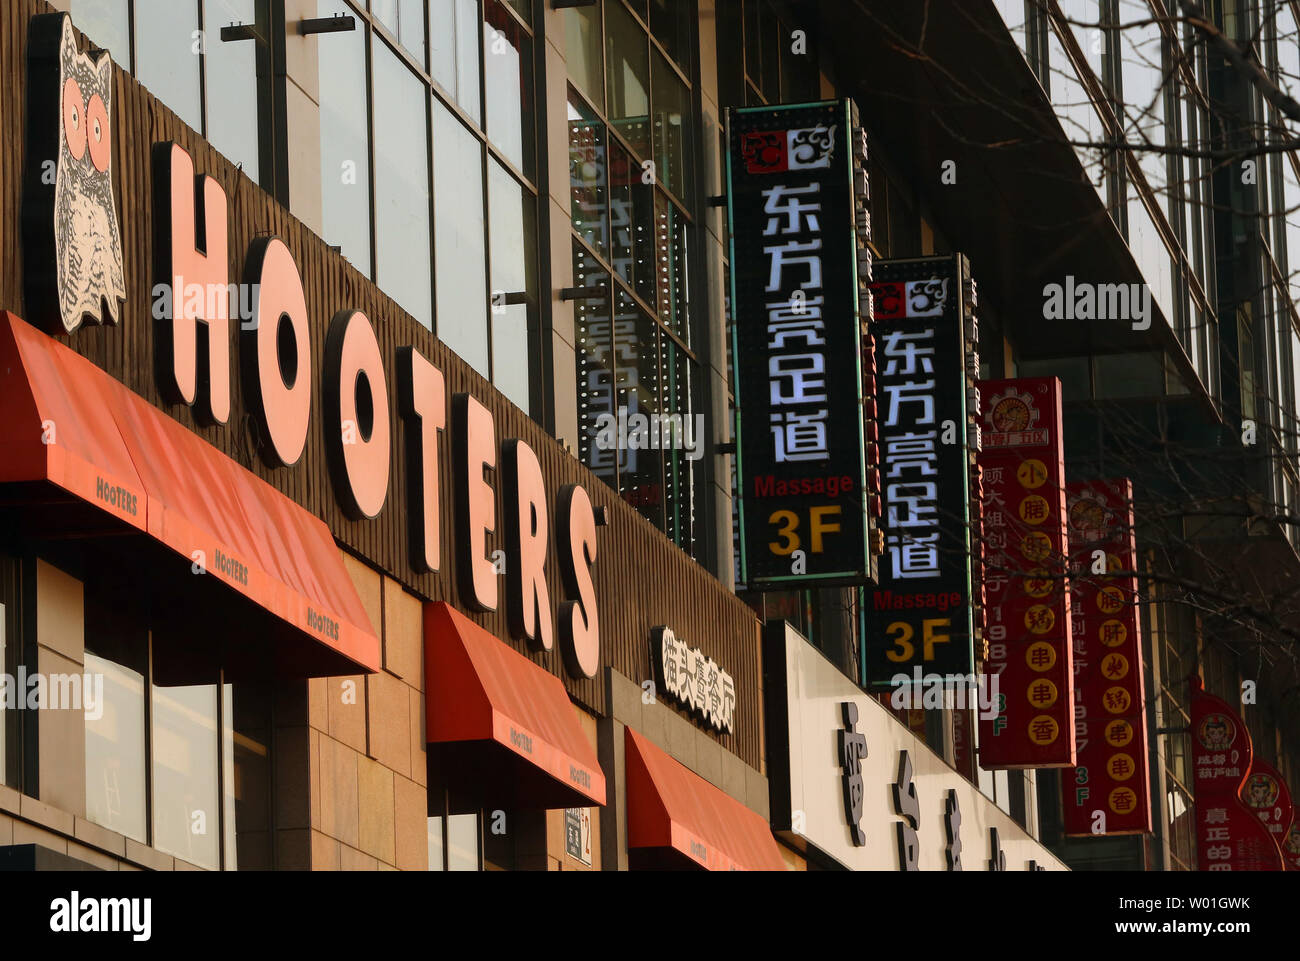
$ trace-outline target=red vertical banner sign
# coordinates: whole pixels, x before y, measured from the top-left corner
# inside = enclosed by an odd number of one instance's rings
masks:
[[[1226,701],[1205,692],[1200,676],[1191,675],[1191,740],[1194,779],[1198,860],[1201,870],[1220,871],[1275,871],[1284,869],[1281,851],[1267,828],[1241,798],[1242,787],[1250,777],[1253,753],[1250,736],[1240,717]]]
[[[1294,810],[1290,790],[1276,769],[1257,757],[1253,762],[1248,776],[1241,789],[1241,798],[1266,827],[1286,856],[1285,846],[1294,817]]]
[[[1078,766],[1062,774],[1065,835],[1120,835],[1149,833],[1152,829],[1145,691],[1136,570],[1137,562],[1131,482],[1126,479],[1068,484],[1067,492],[1073,610],[1072,639],[1075,676],[1075,726],[1078,749]]]
[[[983,561],[987,608],[985,622],[990,651],[986,671],[996,679],[995,712],[979,712],[979,765],[986,769],[1063,767],[1075,764],[1070,602],[1065,575],[1065,502],[1060,383],[1055,377],[978,382],[982,415],[982,450],[978,459],[983,485]]]
[[[1283,857],[1286,864],[1286,869],[1300,871],[1300,807],[1293,806],[1293,819],[1281,845]]]

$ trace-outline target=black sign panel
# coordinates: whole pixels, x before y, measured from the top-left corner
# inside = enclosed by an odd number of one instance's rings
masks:
[[[865,201],[865,174],[854,166],[865,153],[860,134],[854,142],[854,110],[848,100],[813,104],[737,109],[728,112],[728,202],[731,243],[731,273],[741,580],[747,587],[795,587],[811,582],[861,584],[870,577],[869,527],[863,411],[862,351],[866,334],[859,321],[859,251],[855,215],[859,197]]]
[[[916,674],[970,674],[973,670],[972,562],[970,530],[972,467],[977,430],[972,419],[979,401],[973,385],[979,362],[974,352],[974,321],[968,312],[974,298],[964,257],[958,256],[877,263],[872,288],[877,385],[876,404],[880,436],[880,467],[883,508],[880,524],[885,542],[876,588],[867,590],[867,636],[864,671],[867,684],[886,685],[899,673],[914,681]]]

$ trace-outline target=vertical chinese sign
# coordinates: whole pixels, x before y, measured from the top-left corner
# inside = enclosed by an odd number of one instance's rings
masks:
[[[1294,816],[1294,809],[1290,790],[1276,769],[1256,757],[1253,762],[1248,776],[1241,790],[1241,798],[1265,826],[1281,849],[1285,858],[1288,853],[1285,846],[1288,840]]]
[[[1253,753],[1250,735],[1240,718],[1227,702],[1206,692],[1198,675],[1190,677],[1191,693],[1191,737],[1198,859],[1200,869],[1213,871],[1284,870],[1281,852],[1268,829],[1241,798],[1241,790],[1250,775]]]
[[[1074,765],[1075,759],[1073,671],[1070,641],[1070,598],[1066,585],[1066,508],[1060,382],[1054,377],[979,382],[980,408],[983,413],[982,449],[978,457],[983,490],[983,540],[984,586],[987,600],[985,629],[989,640],[988,673],[999,678],[995,715],[980,720],[979,763],[985,769],[1038,768]]]
[[[1137,560],[1131,483],[1128,479],[1074,483],[1067,486],[1069,545],[1074,605],[1072,639],[1076,686],[1075,719],[1078,759],[1075,769],[1063,772],[1064,833],[1068,835],[1117,835],[1149,833],[1152,829],[1144,679],[1136,571]]]
[[[1300,871],[1300,808],[1293,806],[1293,818],[1286,835],[1281,845],[1283,857],[1286,863],[1286,869]]]
[[[727,194],[731,245],[732,334],[740,536],[740,580],[750,588],[866,583],[871,573],[863,355],[871,349],[860,309],[868,303],[863,285],[871,277],[866,218],[857,215],[866,202],[865,143],[849,100],[802,105],[733,109],[728,114]]]
[[[876,412],[879,420],[884,543],[876,587],[867,591],[864,679],[868,685],[887,687],[898,674],[914,685],[917,674],[974,676],[975,618],[972,588],[975,566],[970,530],[978,397],[974,385],[978,365],[973,283],[965,256],[878,263],[872,288],[876,366]]]

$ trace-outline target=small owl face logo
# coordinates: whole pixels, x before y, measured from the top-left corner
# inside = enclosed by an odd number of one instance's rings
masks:
[[[94,59],[78,50],[70,19],[62,13],[33,17],[30,38],[28,190],[24,218],[27,231],[29,296],[37,320],[53,331],[74,332],[83,322],[116,324],[125,294],[121,239],[113,193],[112,168],[112,61],[105,51]]]

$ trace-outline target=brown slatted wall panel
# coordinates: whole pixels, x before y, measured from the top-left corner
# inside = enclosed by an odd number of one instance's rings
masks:
[[[758,623],[750,609],[693,562],[477,374],[201,139],[119,68],[115,74],[114,159],[128,296],[120,329],[83,328],[70,339],[71,346],[327,523],[342,544],[426,599],[456,601],[450,434],[445,431],[440,451],[443,558],[439,575],[416,575],[407,563],[405,439],[397,409],[396,348],[410,343],[445,373],[449,404],[451,393],[469,391],[493,412],[499,441],[520,437],[537,453],[547,479],[553,529],[556,492],[564,483],[582,483],[595,505],[608,507],[612,525],[599,530],[595,579],[602,633],[602,660],[638,683],[650,676],[649,630],[662,623],[718,661],[735,678],[738,701],[735,733],[718,740],[753,766],[761,766]],[[279,235],[293,252],[303,277],[311,329],[311,373],[316,385],[311,432],[303,460],[293,469],[269,471],[256,455],[238,373],[238,345],[233,343],[232,418],[227,426],[200,427],[187,408],[163,403],[154,376],[152,301],[152,144],[173,139],[191,153],[197,171],[215,177],[226,191],[229,205],[231,282],[241,282],[247,246],[256,236]],[[373,323],[386,359],[393,442],[390,487],[385,509],[374,522],[351,522],[338,507],[328,474],[319,391],[326,331],[335,313],[346,307],[362,310]],[[4,150],[0,168],[0,191],[5,207],[0,234],[0,304],[23,316],[19,220],[23,151],[21,108],[0,113]],[[11,107],[24,84],[27,17],[49,9],[42,0],[6,0],[1,4],[0,71]],[[559,653],[533,652],[520,642],[511,643],[563,679],[574,698],[601,714],[607,711],[602,683],[567,677]],[[553,611],[563,595],[553,537],[547,571]],[[509,638],[504,608],[473,618],[500,638]],[[500,516],[488,551],[504,547]]]

